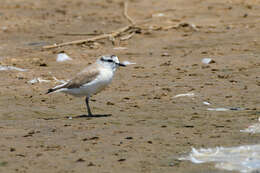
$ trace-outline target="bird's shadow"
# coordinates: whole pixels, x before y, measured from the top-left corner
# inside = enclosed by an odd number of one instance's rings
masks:
[[[113,115],[111,114],[100,114],[88,115],[82,114],[84,115],[71,116],[59,117],[61,118],[56,117],[40,118],[41,119],[48,120],[63,119],[63,118],[68,119],[83,118],[91,119],[92,118],[100,118],[109,117]]]
[[[109,117],[113,115],[111,114],[100,114],[88,115],[82,114],[84,115],[72,116],[74,117],[70,116],[69,116],[64,117],[69,119],[72,118],[72,119],[75,118],[98,118]]]

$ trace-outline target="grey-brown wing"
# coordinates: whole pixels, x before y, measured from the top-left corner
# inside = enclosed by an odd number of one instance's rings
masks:
[[[83,85],[88,83],[95,79],[99,74],[99,70],[98,70],[97,66],[92,65],[88,67],[80,73],[67,83],[59,86],[57,86],[48,90],[47,93],[50,93],[63,88],[70,88],[68,89],[75,88],[79,88]]]
[[[92,81],[99,75],[99,71],[97,70],[89,69],[91,70],[87,70],[80,73],[61,88],[70,88],[68,89],[75,88],[79,88],[85,84],[86,84]]]

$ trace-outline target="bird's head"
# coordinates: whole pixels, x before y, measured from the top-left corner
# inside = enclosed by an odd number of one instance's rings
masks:
[[[117,56],[113,55],[104,55],[106,56],[102,56],[98,61],[98,62],[107,67],[109,67],[113,69],[114,70],[120,66],[121,66],[125,67],[126,65],[119,62],[119,60]]]

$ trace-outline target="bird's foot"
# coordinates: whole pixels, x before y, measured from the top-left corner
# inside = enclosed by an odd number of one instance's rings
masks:
[[[85,115],[80,115],[73,117],[68,116],[70,117],[68,117],[69,119],[78,118],[96,118],[109,117],[113,115],[109,114],[89,114],[87,115],[83,114]]]

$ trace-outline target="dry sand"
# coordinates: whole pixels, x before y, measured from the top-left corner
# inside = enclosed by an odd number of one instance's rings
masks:
[[[147,21],[140,25],[141,29],[130,39],[121,42],[117,37],[113,44],[107,38],[93,43],[67,46],[48,50],[41,48],[45,45],[89,38],[99,34],[110,32],[130,24],[123,14],[124,8],[122,0],[103,0],[99,1],[83,0],[11,0],[0,0],[0,64],[29,69],[25,72],[13,71],[0,71],[0,172],[36,173],[67,173],[100,172],[104,173],[139,172],[207,173],[223,171],[215,169],[213,164],[195,165],[187,161],[177,161],[178,156],[189,153],[192,148],[223,146],[233,146],[259,143],[259,134],[252,135],[239,132],[258,120],[260,105],[259,93],[260,79],[259,61],[260,55],[260,0],[254,0],[173,0],[141,0],[130,0],[128,4],[128,14],[136,21]],[[47,89],[58,84],[51,77],[66,80],[72,77],[87,65],[94,62],[97,57],[106,54],[116,54],[121,60],[127,60],[138,64],[119,69],[113,82],[107,89],[92,98],[90,104],[94,114],[112,114],[98,118],[75,118],[86,113],[84,99],[71,97],[61,93],[46,95]],[[59,51],[64,51],[74,60],[61,63],[55,61]],[[233,110],[221,112],[206,110],[217,107],[232,108],[242,108],[245,110]],[[36,77],[51,81],[32,84],[27,82]],[[204,58],[211,58],[216,62],[206,65],[200,62]],[[174,97],[176,94],[194,93],[193,97]],[[167,30],[162,28],[169,26],[179,26]],[[203,101],[211,102],[210,106],[204,105]],[[118,50],[114,47],[124,47],[128,49]],[[68,120],[67,115],[74,118]]]

